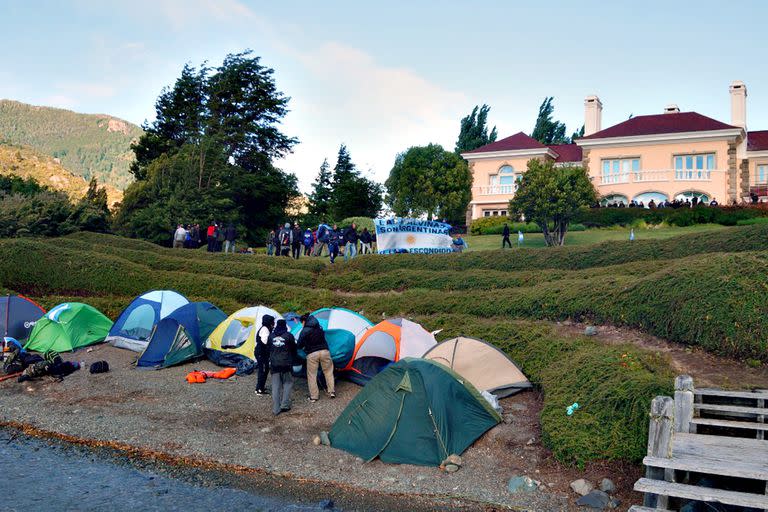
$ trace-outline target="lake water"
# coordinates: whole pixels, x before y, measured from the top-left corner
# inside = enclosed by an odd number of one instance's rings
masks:
[[[28,438],[13,439],[7,431],[0,435],[0,511],[34,511],[38,510],[73,511],[176,511],[200,512],[213,510],[314,512],[324,510],[339,510],[323,504],[309,505],[256,495],[242,490],[225,487],[198,485],[126,463],[97,455],[84,448],[75,448]]]

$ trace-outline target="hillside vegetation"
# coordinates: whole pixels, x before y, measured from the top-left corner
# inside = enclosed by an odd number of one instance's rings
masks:
[[[80,176],[75,175],[66,169],[52,157],[43,155],[29,147],[17,145],[8,145],[0,144],[0,175],[14,175],[23,178],[31,178],[41,185],[63,192],[73,201],[79,200],[87,193],[89,183]],[[123,192],[110,185],[106,184],[109,207],[121,201]]]
[[[398,315],[413,317],[429,329],[442,329],[441,338],[462,334],[487,339],[515,358],[532,381],[543,388],[542,439],[560,460],[578,464],[597,459],[640,460],[645,452],[648,407],[653,396],[670,392],[673,374],[666,360],[660,355],[627,345],[608,347],[590,338],[565,339],[540,320],[571,317],[629,325],[683,343],[699,346],[716,353],[768,362],[768,225],[754,225],[674,238],[663,242],[608,243],[585,247],[420,257],[406,255],[361,257],[347,265],[328,266],[325,259],[305,258],[298,261],[262,256],[228,256],[197,251],[164,249],[153,244],[106,235],[81,233],[58,239],[17,239],[0,241],[0,287],[31,295],[48,307],[69,299],[88,302],[114,318],[135,296],[150,289],[173,288],[196,300],[209,300],[230,312],[247,305],[267,304],[281,311],[305,311],[324,306],[345,306],[362,312],[374,321]],[[576,400],[583,406],[575,416],[567,417],[564,409]]]
[[[101,114],[82,114],[58,108],[35,106],[9,100],[0,100],[0,142],[30,146],[41,153],[59,159],[63,167],[87,181],[95,176],[101,182],[122,190],[131,182],[129,168],[134,156],[130,148],[131,143],[139,138],[143,132],[141,128],[121,119]]]

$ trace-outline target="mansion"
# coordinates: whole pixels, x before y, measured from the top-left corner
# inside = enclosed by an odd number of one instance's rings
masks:
[[[668,105],[662,114],[638,116],[610,127],[602,128],[602,103],[596,95],[585,98],[585,134],[571,144],[545,145],[521,132],[461,155],[468,161],[473,175],[472,197],[467,214],[467,221],[487,216],[506,215],[509,201],[513,196],[529,159],[552,160],[556,166],[580,165],[585,167],[603,203],[642,201],[645,205],[652,199],[656,202],[697,197],[706,203],[714,199],[721,204],[747,203],[754,194],[762,201],[768,201],[768,131],[746,131],[746,85],[736,80],[730,86],[731,120],[728,124],[694,112],[681,112],[676,105]]]

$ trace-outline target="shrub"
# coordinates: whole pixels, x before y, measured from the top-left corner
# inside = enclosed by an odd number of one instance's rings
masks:
[[[698,224],[712,223],[733,226],[741,220],[760,217],[768,217],[768,208],[748,206],[716,207],[701,206],[694,208],[680,208],[676,209],[668,208],[656,209],[634,208],[585,208],[576,216],[575,221],[589,227],[600,227],[629,226],[640,220],[651,225],[665,224],[683,227]]]
[[[367,228],[369,232],[374,233],[375,229],[373,219],[368,217],[349,217],[344,219],[337,223],[337,224],[340,229],[344,229],[351,226],[352,223],[355,223],[357,228],[358,232],[362,232],[363,228]]]
[[[524,233],[542,233],[541,228],[533,223],[513,222],[509,220],[509,217],[498,216],[494,217],[486,217],[473,221],[470,227],[470,233],[473,235],[502,235],[504,223],[508,224],[511,232],[516,233],[521,230]],[[587,228],[580,224],[571,224],[568,231],[583,231]]]

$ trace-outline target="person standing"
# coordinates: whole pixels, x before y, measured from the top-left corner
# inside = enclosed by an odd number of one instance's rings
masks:
[[[214,252],[215,246],[215,222],[212,222],[208,227],[206,233],[207,248],[207,252]]]
[[[280,249],[280,255],[283,256],[290,257],[290,254],[292,242],[292,232],[291,228],[290,223],[286,222],[283,228],[279,231]]]
[[[187,232],[184,228],[180,223],[174,233],[173,240],[173,249],[179,248],[183,248],[187,237]]]
[[[273,414],[278,415],[291,409],[291,395],[294,383],[292,372],[293,364],[298,360],[295,338],[288,330],[285,319],[278,319],[269,338],[270,354],[269,358],[270,366],[272,389]]]
[[[311,229],[307,228],[304,232],[303,236],[304,254],[305,256],[309,256],[312,254],[312,250],[314,243],[314,235]]]
[[[229,253],[230,249],[233,254],[235,253],[235,242],[237,238],[237,231],[232,223],[228,223],[228,224],[224,231],[225,241],[225,253]]]
[[[266,248],[267,246],[267,256],[272,256],[275,248],[274,244],[274,240],[276,236],[274,230],[270,230],[270,231],[267,237]]]
[[[357,250],[358,234],[356,228],[356,224],[353,222],[350,227],[346,231],[344,237],[346,242],[344,256],[344,262],[355,258],[357,254]]]
[[[522,247],[522,246],[524,242],[524,236],[522,231],[520,230],[518,230],[518,247]]]
[[[201,238],[200,231],[200,225],[196,223],[193,227],[192,232],[192,248],[197,249],[200,247]]]
[[[314,253],[315,256],[322,256],[323,249],[328,243],[330,228],[327,224],[321,223],[316,231],[315,235],[316,241]]]
[[[265,389],[267,377],[269,370],[270,352],[269,339],[271,332],[274,327],[274,317],[270,315],[263,315],[262,320],[262,324],[256,333],[255,340],[255,348],[254,352],[258,373],[255,394],[259,396],[268,394]]]
[[[339,240],[340,238],[336,224],[334,224],[332,228],[328,230],[327,241],[329,253],[330,263],[334,263],[335,259],[339,253]]]
[[[510,229],[507,223],[505,223],[503,228],[502,237],[503,235],[502,244],[502,250],[508,244],[510,249],[512,247],[510,239]]]
[[[292,257],[295,259],[299,259],[301,251],[303,233],[299,226],[298,222],[295,222],[292,231],[291,249]]]
[[[281,255],[280,244],[280,238],[279,234],[280,234],[282,228],[279,226],[277,226],[277,229],[273,231],[274,235],[273,241],[274,251],[274,256],[279,256]]]
[[[367,227],[364,227],[360,235],[361,249],[361,254],[368,254],[372,252],[371,244],[372,238],[370,233],[367,229]]]
[[[306,314],[301,316],[302,328],[298,342],[298,347],[303,349],[307,355],[307,378],[309,390],[309,401],[314,404],[319,398],[319,391],[317,379],[318,368],[322,369],[326,381],[328,396],[335,399],[335,384],[333,370],[333,363],[324,333],[316,317]]]
[[[224,245],[225,238],[224,227],[222,223],[216,223],[216,252],[222,252]]]

